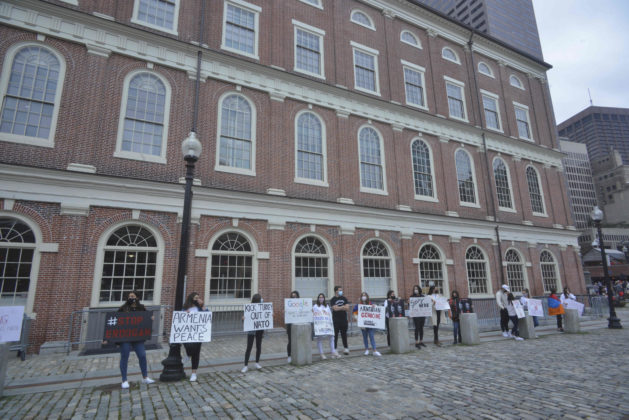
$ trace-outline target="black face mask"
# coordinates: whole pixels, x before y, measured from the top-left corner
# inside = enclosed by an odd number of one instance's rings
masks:
[[[394,295],[390,296],[391,301],[392,300],[395,300],[396,299],[395,295]]]
[[[202,307],[200,303],[198,301],[194,301],[195,307],[196,305],[199,309],[200,308]]]
[[[135,298],[128,298],[127,302],[130,306],[131,305],[137,302],[137,299]]]

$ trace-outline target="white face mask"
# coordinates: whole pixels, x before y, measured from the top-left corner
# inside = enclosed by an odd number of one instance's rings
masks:
[[[343,296],[343,292],[341,289],[339,292],[338,290],[338,295],[341,296]]]
[[[260,302],[262,303],[265,301],[261,298]]]
[[[361,300],[364,302],[368,301],[367,300],[367,297],[366,296],[362,296]]]
[[[324,302],[324,298],[319,298],[319,303],[323,303]]]

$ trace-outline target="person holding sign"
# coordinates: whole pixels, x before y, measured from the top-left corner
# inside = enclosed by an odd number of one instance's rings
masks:
[[[150,384],[156,382],[148,376],[146,353],[144,341],[127,341],[119,343],[121,356],[120,363],[120,368],[122,379],[121,387],[127,390],[130,386],[127,379],[128,360],[132,348],[138,357],[138,358],[143,379],[141,383]],[[145,306],[141,304],[136,292],[132,291],[127,294],[127,301],[118,310],[118,312],[127,312],[146,311]]]
[[[509,317],[507,307],[507,295],[510,291],[509,285],[503,284],[500,290],[496,294],[496,301],[498,306],[500,310],[500,324],[502,332],[503,337],[507,338],[510,337],[508,326],[509,321]]]
[[[389,346],[390,344],[389,318],[403,317],[405,316],[404,307],[404,301],[401,299],[397,299],[393,290],[389,290],[387,294],[387,299],[385,302],[385,320],[387,336],[387,342]]]
[[[292,359],[291,358],[291,328],[292,324],[288,323],[286,324],[285,324],[288,337],[287,350],[287,363],[291,363]],[[299,292],[295,290],[295,291],[291,292],[290,298],[293,299],[300,298]]]
[[[200,361],[201,341],[196,343],[184,343],[184,347],[188,356],[191,360],[191,364],[192,372],[190,378],[190,382],[197,382],[197,377],[196,372]],[[183,306],[183,310],[189,313],[193,313],[201,311],[207,311],[208,309],[203,306],[203,302],[198,293],[190,293]]]
[[[322,360],[326,359],[323,349],[323,340],[327,339],[329,341],[331,357],[336,358],[340,357],[335,348],[335,342],[333,333],[335,329],[333,325],[331,329],[325,325],[322,327],[318,324],[325,324],[328,319],[332,321],[332,311],[326,302],[325,295],[321,292],[317,298],[314,306],[313,304],[313,313],[315,328],[315,334],[317,341],[317,346]]]
[[[261,369],[262,367],[259,363],[260,358],[261,354],[261,346],[264,330],[256,330],[252,331],[248,331],[247,338],[247,344],[244,363],[244,366],[240,372],[245,373],[248,371],[248,364],[253,345],[255,338],[256,346],[256,358],[255,365],[256,369]],[[254,294],[252,298],[251,303],[262,303],[263,301],[260,294]],[[243,318],[244,321],[244,315]]]
[[[436,309],[437,300],[441,298],[438,287],[433,285],[429,289],[428,294],[431,298],[432,302],[432,314],[431,319],[433,327],[434,339],[434,344],[439,347],[441,347],[441,342],[439,341],[438,332],[441,319],[441,310]]]
[[[511,336],[513,336],[516,341],[522,341],[524,338],[519,337],[518,318],[516,310],[514,303],[515,297],[510,291],[507,295],[507,301],[506,310],[507,308],[509,318],[513,325],[511,332]]]
[[[520,298],[520,302],[524,308],[524,310],[528,310],[529,293],[529,289],[524,289]],[[539,325],[538,317],[536,316],[532,316],[534,327],[538,327]]]
[[[556,294],[556,288],[552,287],[550,291],[551,293],[548,299],[548,312],[549,316],[557,316],[557,327],[560,332],[564,332],[562,325],[562,316],[565,312],[564,307],[560,299]]]
[[[361,330],[365,350],[364,355],[369,355],[369,341],[371,344],[374,357],[375,356],[381,356],[381,353],[378,352],[376,348],[375,337],[375,328],[363,327]],[[369,295],[365,292],[361,292],[360,303],[354,306],[353,311],[354,316],[357,320],[358,314],[358,305],[366,305],[375,306],[370,302]]]
[[[422,347],[426,347],[423,342],[424,330],[423,332],[426,317],[412,317],[415,331],[414,330],[415,342],[415,347],[419,349]],[[424,297],[421,289],[418,284],[413,287],[413,292],[411,298],[415,298]],[[409,309],[410,307],[410,299],[409,300]]]
[[[576,301],[576,299],[575,295],[571,293],[568,287],[566,286],[560,298],[561,303],[566,307],[566,303],[568,300],[572,300]]]
[[[349,354],[348,343],[347,338],[348,322],[349,300],[344,296],[342,287],[338,285],[334,287],[335,295],[330,301],[334,326],[334,347],[336,352],[338,341],[338,336],[340,332],[344,348],[344,354]]]
[[[455,345],[462,342],[460,327],[460,322],[461,306],[460,299],[458,291],[454,290],[451,293],[451,298],[449,302],[451,308],[449,312],[450,317],[453,322],[453,329],[454,339],[453,344]]]

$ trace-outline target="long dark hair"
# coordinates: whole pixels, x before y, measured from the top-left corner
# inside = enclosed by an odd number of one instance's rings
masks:
[[[192,307],[197,306],[196,302],[194,300],[195,297],[200,295],[199,294],[195,292],[194,292],[189,295],[184,303],[183,308],[185,310],[189,309]]]
[[[389,290],[387,293],[387,299],[391,298],[391,295],[396,293],[393,291],[395,290]]]
[[[324,294],[320,292],[315,303],[318,306],[326,306],[326,299]],[[320,305],[319,298],[322,297],[323,297],[323,303],[321,304]]]
[[[438,287],[434,285],[433,285],[429,287],[428,295],[432,295],[434,292],[434,290]]]
[[[508,302],[509,304],[513,304],[512,303],[515,298],[513,294],[514,293],[509,292],[507,296]]]
[[[298,291],[297,290],[293,290],[295,291],[292,291],[290,296],[291,296],[292,299],[293,297],[294,294],[294,298],[300,298],[300,295]]]
[[[459,299],[460,297],[459,292],[457,290],[453,290],[451,293],[451,298],[454,299]],[[456,293],[456,298],[455,296]]]
[[[421,287],[418,285],[414,285],[413,287],[412,296],[417,297],[417,296],[419,297],[423,296]],[[415,294],[415,289],[419,290],[418,291],[417,294]]]
[[[370,298],[368,293],[367,292],[363,292],[361,293],[361,297],[359,303],[359,304],[366,304],[364,305],[370,304]],[[366,301],[363,303],[362,301],[362,297],[363,295],[366,296]]]
[[[129,291],[128,293],[127,291],[125,302],[119,309],[120,312],[143,311],[146,310],[143,304],[140,303],[140,300],[138,292],[134,291]],[[133,304],[129,304],[128,300],[130,294],[135,294],[136,298],[136,300]]]
[[[260,294],[254,294],[251,300],[251,303],[260,303],[262,299]]]

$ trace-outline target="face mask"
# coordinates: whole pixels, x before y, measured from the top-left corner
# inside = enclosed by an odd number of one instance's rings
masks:
[[[137,299],[135,298],[128,298],[127,302],[129,305],[133,304],[137,302]]]
[[[318,299],[319,303],[323,303],[324,302],[324,298],[320,298]]]
[[[342,290],[338,292],[339,297],[340,296],[343,296],[343,291]]]
[[[265,301],[261,298],[260,301],[262,303]]]
[[[368,301],[367,300],[367,297],[366,296],[362,296],[361,300],[364,302]]]
[[[395,300],[396,296],[395,298],[395,295],[391,295],[390,298],[390,299]]]

